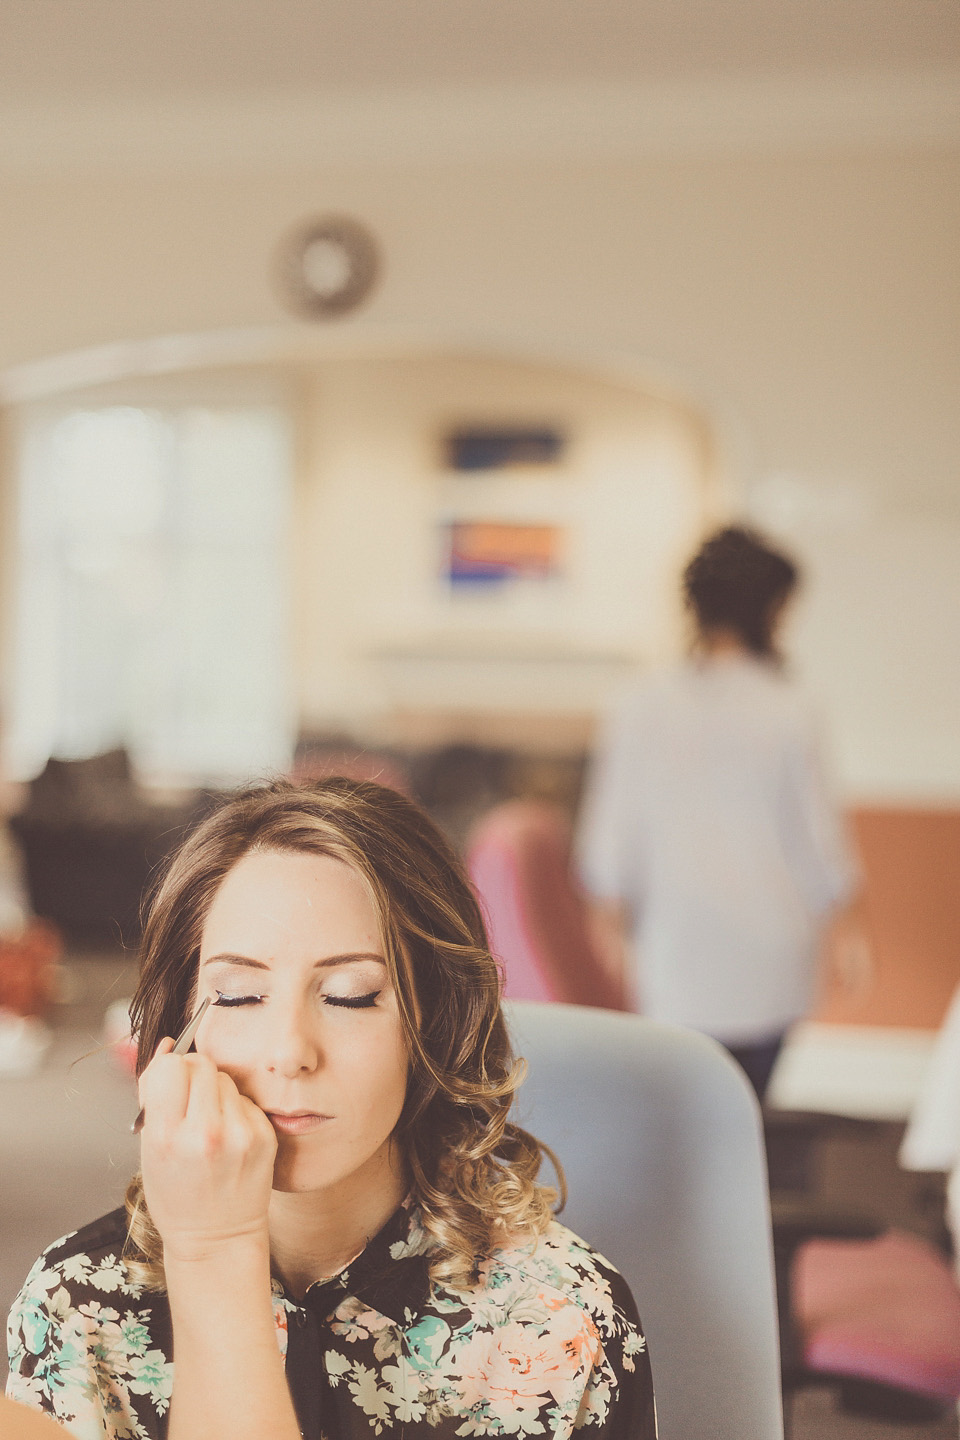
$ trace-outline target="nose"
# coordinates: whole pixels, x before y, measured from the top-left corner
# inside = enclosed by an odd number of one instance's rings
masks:
[[[310,1017],[302,1003],[291,1002],[287,1004],[274,1004],[265,1060],[268,1072],[290,1079],[315,1071],[321,1063],[321,1053],[310,1022]]]

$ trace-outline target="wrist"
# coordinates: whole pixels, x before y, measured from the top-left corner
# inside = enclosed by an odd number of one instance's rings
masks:
[[[270,1259],[269,1235],[265,1224],[257,1227],[215,1232],[183,1232],[164,1240],[163,1251],[164,1268],[168,1275],[172,1271],[202,1268],[230,1272],[238,1270],[246,1274],[252,1269],[265,1267],[269,1273]]]
[[[176,1334],[189,1335],[194,1339],[213,1328],[219,1332],[226,1328],[246,1335],[251,1327],[263,1336],[273,1333],[273,1308],[269,1245],[265,1237],[243,1237],[229,1242],[211,1243],[209,1239],[185,1244],[179,1240],[175,1247],[164,1253],[165,1286]]]

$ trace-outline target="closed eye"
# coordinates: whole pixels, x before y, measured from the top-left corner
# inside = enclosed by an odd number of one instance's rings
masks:
[[[324,997],[326,1004],[346,1008],[367,1008],[373,1006],[381,992],[376,990],[359,996],[341,996],[329,995]]]
[[[213,1003],[214,1005],[228,1007],[236,1007],[260,1003],[265,997],[259,994],[235,995],[230,995],[217,991],[217,998]]]

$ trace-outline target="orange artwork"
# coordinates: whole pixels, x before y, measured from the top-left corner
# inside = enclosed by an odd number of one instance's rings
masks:
[[[561,527],[551,525],[486,521],[457,521],[449,524],[449,579],[454,584],[499,585],[511,579],[529,578],[544,580],[559,576],[563,534]]]

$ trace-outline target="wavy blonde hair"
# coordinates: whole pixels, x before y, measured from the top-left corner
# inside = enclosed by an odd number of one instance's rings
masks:
[[[500,1006],[501,976],[490,952],[480,908],[459,860],[430,818],[401,794],[376,784],[335,777],[302,786],[284,780],[238,793],[201,823],[174,854],[149,904],[142,945],[140,982],[130,1009],[133,1029],[138,1038],[138,1075],[145,1068],[162,1037],[179,1033],[193,1004],[203,924],[217,890],[232,865],[252,850],[304,852],[333,857],[351,866],[363,879],[378,915],[385,960],[396,994],[409,1060],[407,1093],[397,1132],[427,1233],[432,1240],[430,1279],[457,1287],[472,1284],[481,1258],[507,1235],[532,1240],[544,1230],[564,1189],[562,1172],[549,1149],[507,1118],[511,1103],[525,1073],[525,1062],[514,1058]],[[124,1255],[134,1277],[148,1289],[163,1290],[162,1241],[150,1217],[138,1174],[127,1190],[128,1239]],[[556,1169],[559,1190],[536,1181],[545,1155]]]

